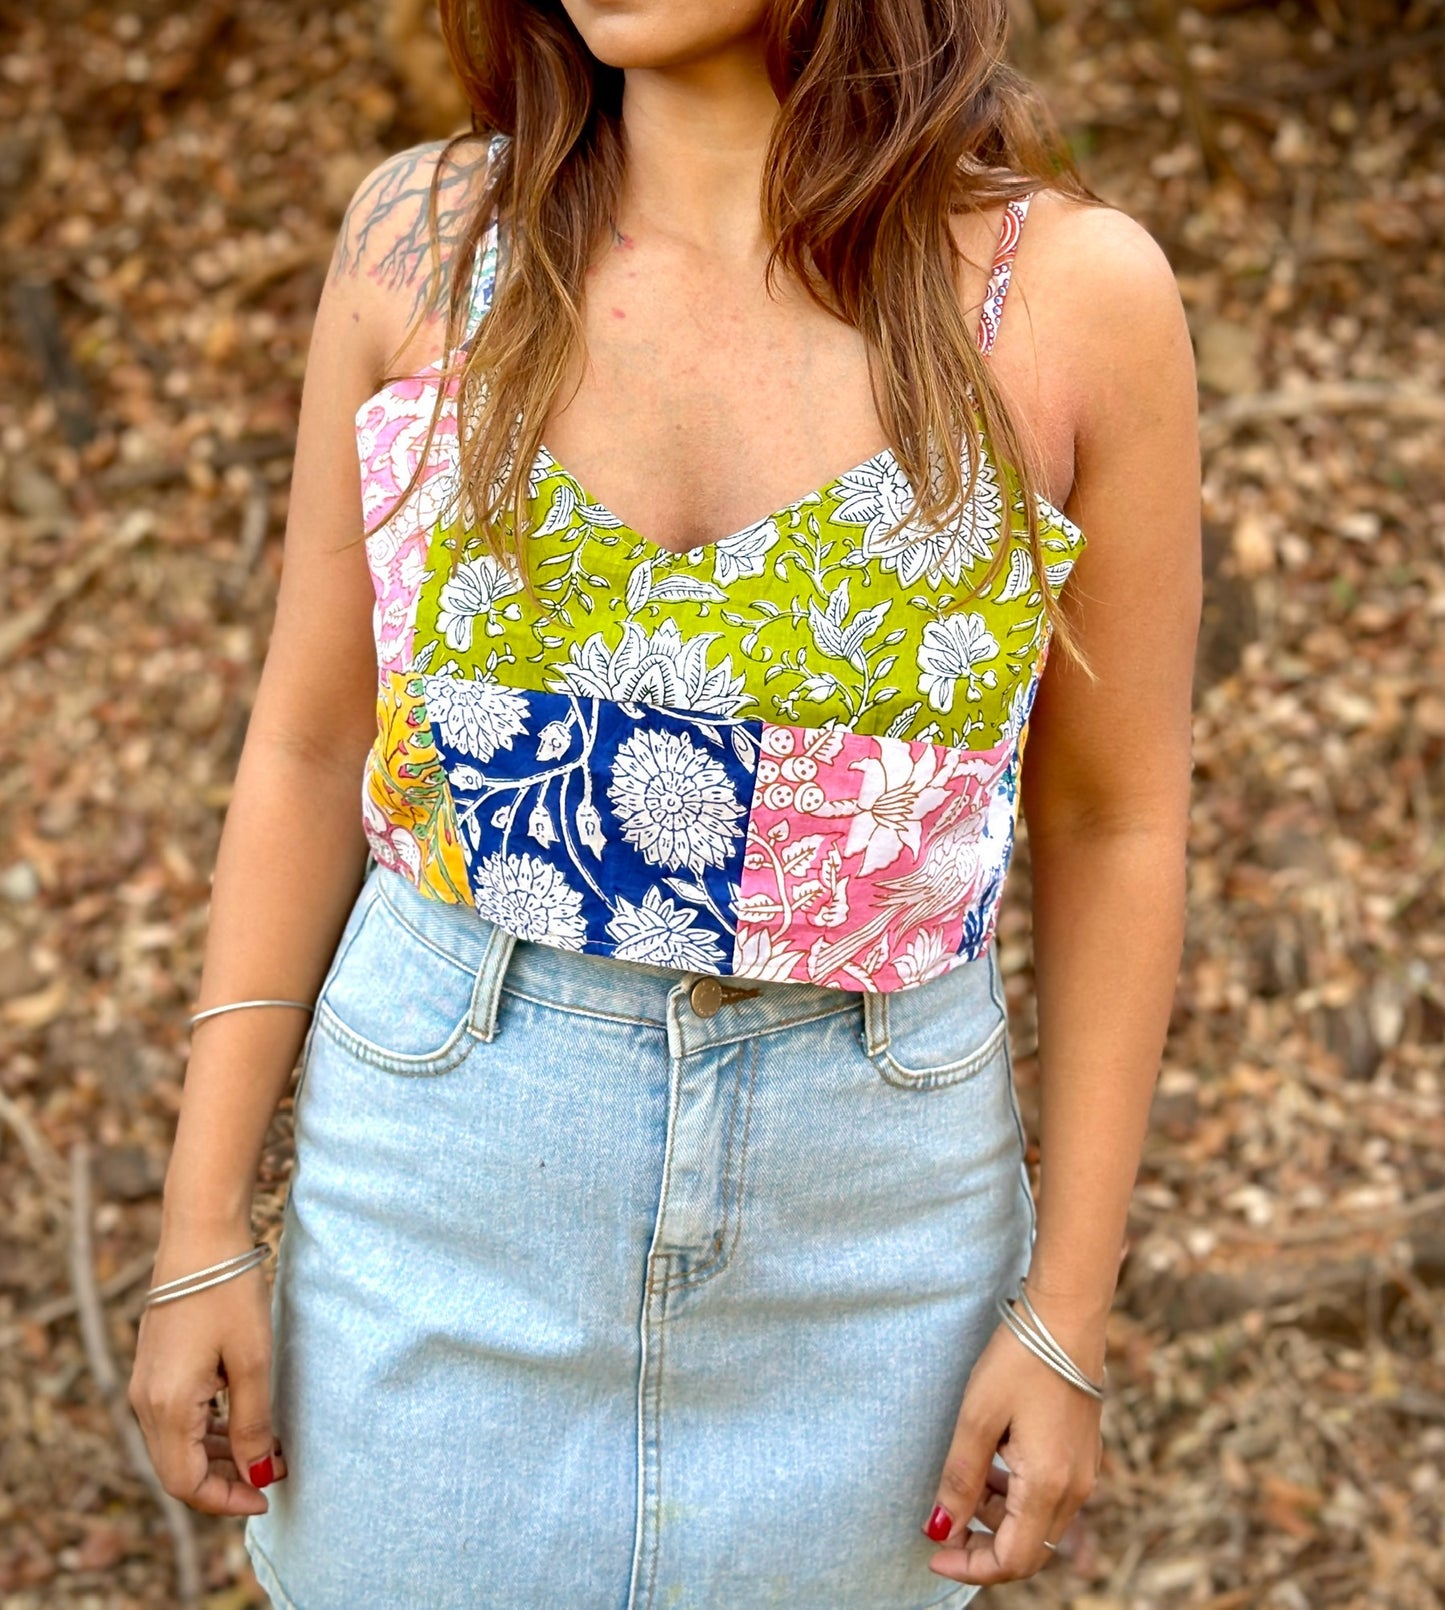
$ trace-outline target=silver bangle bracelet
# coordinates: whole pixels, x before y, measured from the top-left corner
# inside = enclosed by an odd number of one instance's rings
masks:
[[[1104,1398],[1104,1387],[1093,1383],[1051,1337],[1047,1344],[1009,1307],[1009,1299],[999,1297],[995,1305],[1001,1317],[1021,1343],[1078,1389],[1099,1400]]]
[[[1101,1396],[1100,1391],[1068,1362],[1062,1361],[1051,1352],[1007,1305],[1001,1298],[997,1305],[1001,1317],[1023,1346],[1080,1390],[1094,1396]]]
[[[1025,1278],[1020,1280],[1018,1299],[1022,1304],[1039,1337],[1050,1347],[1061,1360],[1066,1360],[1072,1368],[1078,1368],[1057,1340],[1048,1329],[1034,1307],[1028,1295]],[[1107,1366],[1101,1371],[1102,1379],[1098,1387],[1100,1395],[1107,1389],[1108,1377]]]
[[[143,1306],[147,1307],[170,1302],[217,1285],[246,1273],[264,1263],[270,1254],[270,1247],[264,1243],[257,1243],[247,1251],[209,1267],[150,1288],[146,1293]]]
[[[269,1250],[265,1243],[257,1242],[244,1251],[202,1269],[157,1285],[149,1289],[151,1295],[158,1295],[188,1285],[194,1281],[226,1270]]]
[[[201,1021],[219,1014],[244,1008],[273,1006],[292,1007],[309,1012],[314,1010],[312,1003],[283,999],[265,998],[233,1002],[213,1007],[192,1015],[188,1020],[189,1025],[193,1027]]]

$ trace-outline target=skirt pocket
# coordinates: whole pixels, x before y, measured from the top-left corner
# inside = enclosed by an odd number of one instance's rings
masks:
[[[375,879],[364,890],[316,1008],[316,1029],[363,1062],[398,1075],[437,1076],[454,1071],[464,1063],[478,1042],[471,1022],[476,976],[413,929],[394,908]]]
[[[968,1080],[1008,1051],[1008,1021],[1001,994],[993,989],[993,948],[988,953],[924,985],[870,998],[865,1009],[865,1049],[870,1060],[886,1083],[903,1089],[924,1090],[947,1087]]]

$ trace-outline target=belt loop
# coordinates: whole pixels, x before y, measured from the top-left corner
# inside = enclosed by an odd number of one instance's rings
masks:
[[[516,941],[516,936],[491,923],[481,961],[478,966],[471,1007],[470,1034],[486,1043],[492,1041],[496,1033],[501,989]]]
[[[870,991],[863,994],[863,1011],[867,1052],[871,1056],[881,1056],[888,1048],[890,1036],[889,1028],[888,997],[887,993]]]

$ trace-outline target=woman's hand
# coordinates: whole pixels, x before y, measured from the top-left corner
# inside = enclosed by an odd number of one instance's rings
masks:
[[[937,1574],[964,1583],[987,1585],[1031,1576],[1053,1557],[1045,1542],[1054,1543],[1093,1489],[1102,1457],[1101,1405],[1034,1355],[1002,1321],[971,1373],[938,1490],[935,1511],[923,1531],[933,1541],[947,1544],[928,1564]],[[1106,1311],[1083,1312],[1036,1289],[1030,1281],[1029,1294],[1045,1326],[1090,1379],[1099,1382],[1104,1362]],[[991,1532],[968,1530],[968,1518],[975,1515]],[[1002,1442],[1006,1473],[991,1463]]]
[[[150,1306],[143,1312],[128,1397],[144,1433],[154,1466],[165,1491],[199,1511],[227,1516],[263,1513],[268,1506],[259,1489],[285,1476],[285,1465],[272,1431],[270,1403],[271,1322],[267,1285],[259,1267],[177,1301]],[[245,1226],[222,1233],[188,1234],[165,1238],[156,1264],[155,1285],[207,1267],[254,1244]],[[229,1413],[219,1414],[214,1401],[225,1388]]]

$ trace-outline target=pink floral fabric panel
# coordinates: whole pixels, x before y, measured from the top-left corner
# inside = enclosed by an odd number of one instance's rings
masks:
[[[401,511],[367,539],[366,552],[376,597],[373,615],[380,678],[409,668],[417,600],[424,575],[429,545],[435,526],[446,517],[458,485],[457,415],[454,408],[445,408],[438,419],[424,470]],[[392,383],[363,404],[357,416],[363,514],[368,529],[397,507],[421,458],[436,399],[439,378],[434,369]]]
[[[1016,826],[1016,746],[1013,736],[987,751],[971,751],[887,737],[764,724],[743,864],[733,969],[737,975],[881,992],[923,983],[982,953],[992,935]]]

